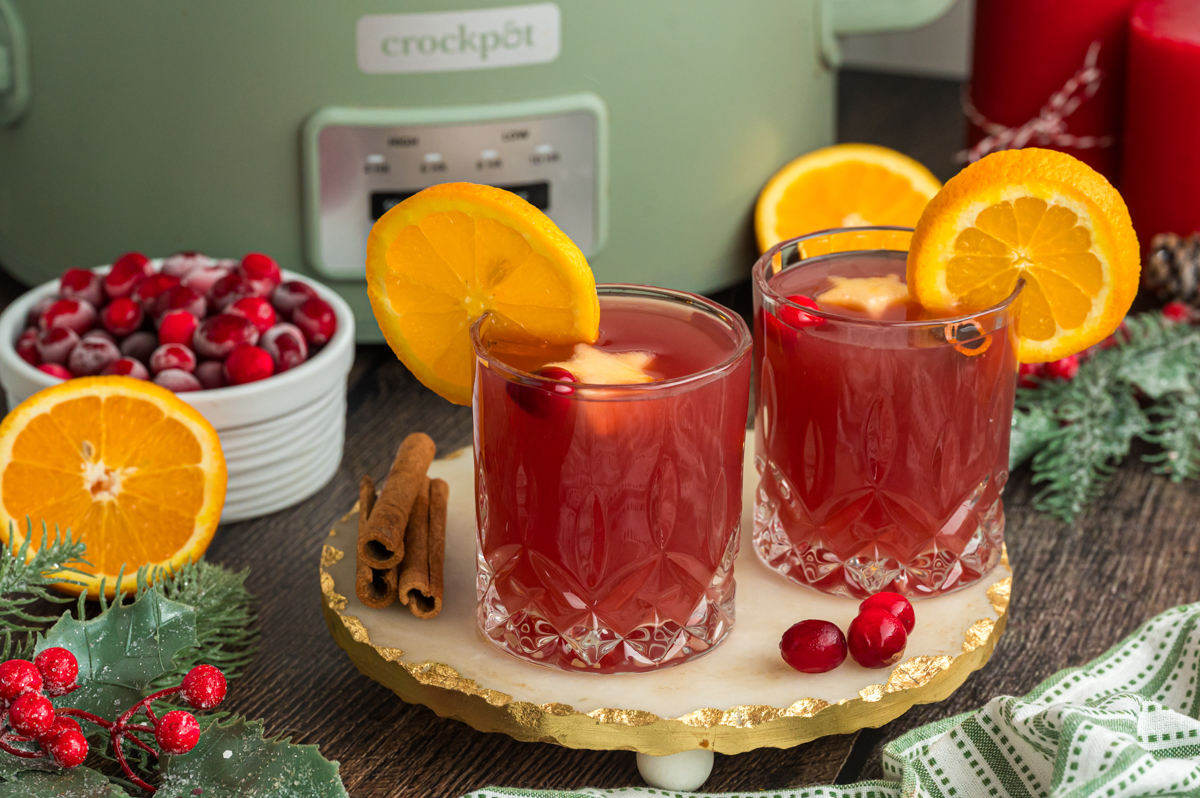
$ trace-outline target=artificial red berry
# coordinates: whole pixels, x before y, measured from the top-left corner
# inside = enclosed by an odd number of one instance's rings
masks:
[[[201,384],[204,390],[212,390],[227,386],[224,375],[224,366],[223,361],[209,360],[198,363],[194,375]]]
[[[181,369],[167,369],[156,374],[152,382],[176,393],[181,393],[202,390],[202,386],[194,375]]]
[[[106,306],[101,313],[101,321],[105,328],[114,335],[122,337],[129,335],[138,330],[141,326],[145,316],[142,305],[128,297],[118,297]]]
[[[199,324],[198,317],[187,310],[181,309],[167,311],[160,317],[158,327],[158,341],[162,344],[180,344],[188,346],[193,345],[193,336]]]
[[[44,743],[55,738],[58,735],[70,731],[82,731],[81,726],[75,719],[69,716],[64,716],[56,715],[49,729],[41,736],[40,741]]]
[[[174,254],[164,259],[161,269],[162,273],[182,278],[197,268],[215,266],[215,259],[196,251],[186,251]]]
[[[236,271],[227,274],[216,282],[210,289],[207,296],[212,307],[219,312],[223,312],[234,302],[244,297],[256,295],[254,287],[244,275]]]
[[[847,640],[850,655],[860,665],[867,668],[882,668],[895,664],[902,657],[907,641],[907,634],[901,621],[890,613],[878,608],[863,610],[851,623],[848,631]]]
[[[309,299],[318,298],[317,292],[307,283],[297,280],[290,280],[280,284],[271,294],[271,302],[281,317],[290,321],[293,311]]]
[[[0,702],[6,703],[12,701],[18,696],[28,691],[39,691],[42,687],[42,678],[34,663],[26,660],[13,659],[0,663]]]
[[[1043,364],[1043,373],[1047,378],[1068,381],[1072,380],[1076,375],[1080,367],[1080,361],[1078,355],[1069,355],[1061,359]]]
[[[1044,375],[1043,363],[1020,363],[1018,370],[1018,384],[1020,387],[1031,388],[1037,387],[1039,383],[1038,379]]]
[[[208,359],[224,359],[240,344],[257,344],[260,333],[253,323],[243,317],[228,313],[221,313],[203,321],[197,329],[193,337],[194,349],[199,356]]]
[[[781,656],[787,664],[798,671],[805,673],[824,673],[838,667],[847,657],[847,644],[842,631],[833,623],[822,620],[806,620],[795,624],[784,633],[780,641]]]
[[[562,383],[577,383],[578,379],[571,371],[557,367],[548,367],[537,371],[534,375],[544,379],[557,381],[552,383],[527,384],[509,381],[506,386],[507,393],[516,404],[528,413],[536,417],[545,419],[564,416],[570,408],[570,398],[575,392],[573,386]]]
[[[241,316],[251,321],[262,334],[276,324],[277,316],[276,312],[268,300],[260,296],[251,296],[236,300],[227,307],[226,312]]]
[[[155,726],[155,738],[163,753],[174,755],[184,754],[190,751],[198,742],[200,734],[199,724],[192,714],[183,710],[173,710],[160,717]]]
[[[131,252],[123,255],[114,262],[110,270],[102,279],[104,290],[108,297],[112,299],[128,296],[137,284],[153,274],[153,269],[147,257],[139,252]]]
[[[134,333],[122,341],[120,345],[121,352],[125,356],[134,358],[146,365],[152,353],[159,345],[158,337],[153,333],[146,331],[140,331]]]
[[[158,273],[150,276],[139,283],[130,294],[130,298],[142,305],[144,311],[152,317],[158,313],[158,303],[165,293],[173,288],[180,286],[180,278],[170,275]]]
[[[99,275],[89,270],[76,268],[66,270],[60,279],[60,288],[59,293],[62,298],[69,299],[84,300],[96,307],[100,306],[105,298],[102,283]]]
[[[308,354],[307,342],[299,329],[290,323],[283,322],[275,325],[263,333],[258,344],[271,355],[277,373],[294,368],[307,360]]]
[[[83,763],[87,758],[89,751],[89,745],[85,737],[80,730],[67,730],[52,737],[42,743],[43,747],[58,766],[65,768],[73,768]]]
[[[1169,322],[1181,324],[1187,324],[1192,322],[1195,317],[1196,312],[1190,305],[1178,300],[1167,303],[1162,309],[1162,315]]]
[[[819,316],[811,314],[790,305],[781,303],[776,314],[779,319],[790,326],[795,328],[821,325],[825,323],[825,319]],[[796,294],[787,296],[788,303],[815,310],[819,309],[816,301],[805,295]]]
[[[109,364],[100,374],[107,376],[125,376],[141,380],[150,380],[150,374],[146,366],[140,361],[130,357],[122,357],[117,360]]]
[[[226,694],[227,684],[223,673],[216,667],[206,664],[200,664],[192,668],[185,676],[182,682],[182,695],[189,705],[196,709],[210,710],[220,705]]]
[[[327,343],[335,335],[337,328],[337,317],[331,305],[320,297],[307,300],[293,311],[290,321],[303,332],[309,344],[315,346],[321,346]]]
[[[23,693],[13,700],[9,708],[9,723],[18,734],[37,739],[49,730],[55,718],[54,707],[48,698],[40,693],[32,690]]]
[[[66,380],[73,377],[66,367],[56,363],[44,363],[36,367],[41,371],[55,378]]]
[[[107,367],[122,356],[117,345],[108,340],[101,338],[92,338],[86,340],[82,340],[72,349],[66,365],[71,374],[76,377],[93,376],[98,375]]]
[[[262,348],[248,344],[241,344],[233,349],[224,362],[224,378],[229,385],[240,385],[265,379],[276,373],[272,356]]]
[[[206,296],[211,291],[212,287],[231,271],[228,267],[215,264],[214,265],[197,267],[186,274],[182,279],[182,284]]]
[[[52,696],[64,695],[75,687],[78,674],[78,663],[76,657],[68,649],[60,647],[52,647],[43,650],[35,658],[34,663],[42,678],[45,691]]]
[[[178,285],[168,290],[159,298],[156,311],[159,318],[170,311],[185,310],[197,318],[204,318],[207,313],[207,300],[204,294],[186,285]]]
[[[97,316],[95,308],[90,303],[83,300],[61,299],[49,306],[43,313],[39,319],[39,329],[48,330],[61,328],[70,329],[80,334],[89,330],[95,325]]]
[[[249,253],[242,259],[239,269],[253,287],[256,296],[266,297],[271,295],[272,291],[282,282],[282,273],[280,267],[274,259],[262,253]]]
[[[189,373],[194,372],[197,362],[197,358],[191,349],[182,344],[163,344],[152,353],[149,363],[150,370],[156,374],[171,369],[180,369]]]
[[[37,350],[43,364],[54,364],[65,365],[71,352],[80,343],[80,337],[75,331],[63,328],[42,331],[39,335],[36,342]]]
[[[26,328],[19,337],[15,345],[18,356],[31,365],[36,366],[41,364],[41,358],[37,350],[38,329],[34,328]]]
[[[915,615],[913,606],[904,595],[893,592],[880,592],[864,600],[859,607],[860,613],[868,609],[881,609],[891,614],[899,620],[904,628],[906,634],[910,634],[915,626]]]

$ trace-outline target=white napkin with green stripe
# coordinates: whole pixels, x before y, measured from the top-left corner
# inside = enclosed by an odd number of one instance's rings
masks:
[[[1152,619],[1125,640],[1085,667],[1060,671],[1024,697],[997,697],[980,709],[912,730],[885,747],[883,765],[886,779],[848,785],[722,794],[726,798],[1023,798],[1027,796],[1130,798],[1135,796],[1200,795],[1200,603],[1174,608]],[[643,787],[608,790],[586,788],[564,793],[488,787],[464,798],[573,798],[675,796],[684,794]],[[1010,626],[1009,635],[1021,632]]]

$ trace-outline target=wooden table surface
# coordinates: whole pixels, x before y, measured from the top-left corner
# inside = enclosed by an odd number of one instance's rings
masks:
[[[453,797],[489,784],[530,788],[615,787],[641,784],[632,753],[579,751],[476,732],[459,722],[439,718],[424,707],[405,704],[389,691],[361,675],[329,636],[322,617],[316,572],[321,546],[332,523],[355,503],[360,475],[383,479],[400,438],[413,430],[427,431],[444,453],[471,444],[471,410],[452,406],[422,387],[384,346],[360,346],[350,378],[345,454],[336,476],[315,498],[264,519],[222,526],[208,554],[211,560],[252,571],[248,583],[260,601],[262,647],[252,666],[231,687],[226,708],[265,721],[269,732],[320,746],[326,756],[340,761],[345,788],[356,798],[392,796]],[[1006,496],[1008,550],[1016,575],[1008,628],[990,663],[946,702],[917,708],[883,728],[820,740],[792,750],[766,750],[717,758],[707,791],[751,791],[881,777],[880,758],[883,745],[915,726],[978,707],[996,695],[1024,693],[1058,669],[1082,664],[1104,651],[1149,617],[1174,605],[1197,600],[1200,589],[1200,502],[1194,482],[1175,486],[1133,457],[1119,470],[1111,486],[1090,512],[1068,525],[1034,512],[1028,507],[1034,490],[1024,469],[1015,473]],[[958,169],[952,157],[963,139],[957,82],[844,72],[840,92],[839,140],[883,143],[915,156],[945,180]],[[749,310],[749,286],[743,283],[717,297],[741,311]],[[11,299],[16,288],[0,284],[0,296]]]

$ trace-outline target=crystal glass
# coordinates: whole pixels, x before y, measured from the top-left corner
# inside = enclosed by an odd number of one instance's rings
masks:
[[[952,318],[933,318],[915,303],[902,303],[901,318],[882,318],[803,307],[787,296],[814,296],[846,277],[905,277],[905,259],[912,231],[904,228],[851,228],[818,233],[778,244],[763,255],[754,268],[756,407],[755,463],[761,479],[755,499],[754,544],[761,561],[791,580],[833,594],[863,597],[885,590],[916,597],[940,595],[969,585],[990,571],[1000,560],[1005,521],[1001,495],[1008,476],[1008,447],[1018,364],[1011,306],[1020,288],[1001,304],[979,313]]]
[[[741,317],[710,301],[682,292],[628,285],[599,285],[601,350],[652,352],[659,380],[633,385],[592,385],[547,379],[530,373],[565,356],[490,340],[486,317],[472,329],[477,365],[473,400],[478,532],[478,625],[487,640],[527,661],[571,671],[602,673],[647,671],[687,661],[712,649],[728,634],[734,621],[734,558],[738,550],[743,456],[749,391],[751,335]]]

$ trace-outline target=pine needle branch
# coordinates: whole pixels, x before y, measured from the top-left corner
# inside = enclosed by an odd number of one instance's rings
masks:
[[[34,536],[32,520],[28,519],[26,533],[20,545],[16,544],[15,530],[10,526],[7,544],[0,545],[0,660],[28,657],[34,644],[34,634],[57,620],[57,616],[38,614],[34,605],[38,602],[62,604],[72,600],[49,590],[52,584],[73,581],[72,576],[80,573],[78,566],[84,564],[85,545],[79,538],[72,539],[69,532],[63,533],[56,529],[51,539],[44,522],[36,551],[30,551]]]

